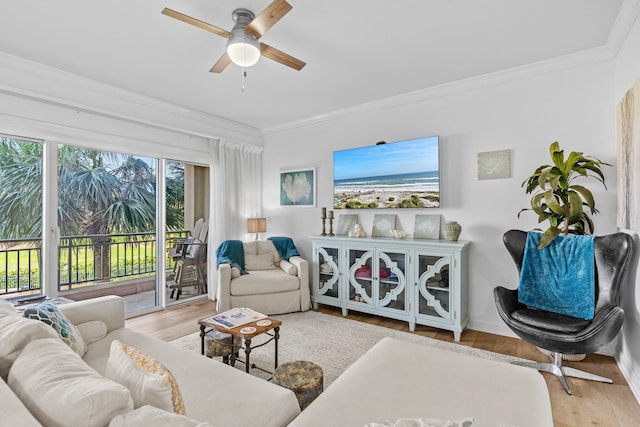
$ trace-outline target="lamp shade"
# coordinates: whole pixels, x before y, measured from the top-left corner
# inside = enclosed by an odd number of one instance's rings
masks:
[[[256,64],[260,57],[260,49],[258,40],[254,37],[244,32],[244,28],[237,29],[233,29],[232,34],[227,43],[227,53],[232,62],[243,67],[248,67]]]
[[[266,218],[248,218],[247,223],[247,231],[250,233],[261,233],[266,232]]]

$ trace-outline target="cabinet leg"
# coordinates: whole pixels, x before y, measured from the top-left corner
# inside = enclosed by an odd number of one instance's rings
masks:
[[[461,332],[454,331],[454,340],[457,342],[459,342],[461,338]]]
[[[409,328],[411,332],[414,332],[415,330],[415,325],[416,325],[415,321],[413,322],[409,322]]]
[[[343,316],[347,316],[348,314],[348,310],[346,308],[342,308],[342,314]]]

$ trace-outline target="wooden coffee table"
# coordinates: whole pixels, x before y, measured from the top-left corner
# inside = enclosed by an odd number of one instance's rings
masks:
[[[278,365],[278,350],[279,330],[282,323],[281,321],[268,317],[264,319],[239,326],[234,328],[228,329],[217,324],[207,321],[207,318],[199,319],[201,343],[201,354],[205,355],[205,335],[212,330],[214,330],[240,338],[243,343],[242,347],[232,349],[231,356],[222,360],[234,366],[237,359],[245,364],[245,370],[248,374],[251,368],[256,368],[269,373],[272,373],[250,363],[250,354],[253,349],[261,347],[273,341],[275,349],[274,352],[275,359],[274,366],[274,372]],[[271,337],[267,341],[255,346],[251,346],[253,338],[263,334],[265,334]],[[244,348],[245,358],[244,362],[238,358],[238,351]],[[256,331],[249,333],[244,333],[242,329],[253,327]],[[270,325],[258,325],[266,320],[270,321]],[[234,345],[224,343],[222,345]]]

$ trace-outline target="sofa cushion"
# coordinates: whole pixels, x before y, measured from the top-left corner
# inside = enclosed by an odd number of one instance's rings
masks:
[[[111,344],[109,357],[106,370],[106,377],[124,385],[130,391],[133,398],[135,408],[150,405],[169,411],[184,415],[185,409],[181,393],[174,377],[168,369],[155,359],[130,346],[124,344],[118,340],[114,340]]]
[[[109,424],[109,427],[147,427],[151,426],[184,427],[213,427],[213,425],[205,422],[200,422],[184,416],[149,405],[145,405],[131,412],[114,417]]]
[[[0,318],[7,316],[19,316],[20,314],[16,312],[12,304],[4,299],[0,299]]]
[[[78,427],[89,426],[101,427],[107,425],[114,416],[134,410],[130,392],[123,386],[99,375],[91,368],[74,352],[58,338],[36,339],[28,344],[14,363],[9,373],[8,384],[13,391],[34,416],[44,425],[57,427],[70,426]]]
[[[18,315],[12,315],[6,311],[4,316],[0,317],[0,377],[6,380],[10,369],[12,365],[27,344],[32,341],[41,338],[52,338],[59,339],[58,334],[49,326],[39,321],[22,317]]]
[[[31,413],[30,413],[17,396],[16,396],[3,379],[0,379],[0,411],[1,417],[0,425],[12,427],[16,426],[23,427],[43,427]]]
[[[209,422],[216,426],[233,427],[251,426],[278,427],[287,425],[300,411],[298,403],[292,391],[278,386],[215,360],[201,356],[199,351],[189,350],[125,328],[121,328],[108,333],[105,338],[90,345],[84,360],[100,373],[106,372],[111,342],[115,339],[134,347],[157,360],[171,371],[181,388],[187,416],[196,420]]]
[[[245,267],[248,271],[265,270],[274,270],[276,267],[274,263],[274,258],[272,253],[266,253],[258,255],[245,255]]]
[[[86,346],[80,333],[73,323],[69,321],[53,302],[49,301],[45,301],[35,306],[27,308],[23,313],[24,317],[41,321],[51,326],[59,335],[63,342],[67,344],[75,352],[82,357],[86,351]]]
[[[241,272],[239,268],[235,267],[231,267],[231,278],[234,279],[241,276]]]
[[[230,294],[233,296],[247,295],[270,294],[281,292],[285,292],[298,290],[300,286],[300,280],[295,276],[288,275],[278,268],[277,270],[256,270],[247,275],[244,275],[231,281],[230,286]]]
[[[258,249],[257,253],[259,255],[267,253],[272,253],[274,257],[274,262],[277,266],[282,259],[282,258],[279,252],[276,248],[272,241],[268,240],[263,241],[257,241]]]
[[[105,337],[107,333],[107,326],[104,322],[97,320],[78,324],[76,326],[85,344],[88,345]]]

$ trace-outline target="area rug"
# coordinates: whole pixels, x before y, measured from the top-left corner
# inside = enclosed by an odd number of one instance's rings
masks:
[[[279,344],[279,364],[297,360],[305,360],[318,364],[323,370],[325,388],[364,353],[382,338],[391,337],[406,341],[427,345],[451,351],[508,363],[512,361],[523,360],[519,358],[425,337],[415,334],[396,330],[326,314],[310,311],[309,312],[272,316],[282,321]],[[272,370],[274,361],[274,351],[273,342],[251,351],[251,362],[262,368]],[[199,332],[171,341],[176,345],[200,352],[200,337]],[[256,369],[251,371],[252,374],[264,378],[269,378],[268,374]],[[252,346],[256,346],[265,340],[259,336],[252,341]],[[244,365],[238,362],[237,368],[244,369]]]

